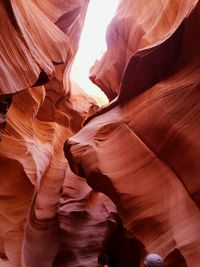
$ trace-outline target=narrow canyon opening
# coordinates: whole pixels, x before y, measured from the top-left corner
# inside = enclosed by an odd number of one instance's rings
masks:
[[[170,267],[199,267],[200,257],[200,187],[199,142],[200,128],[200,0],[14,0],[0,0],[0,226],[0,267],[97,267],[99,261],[100,266],[119,267],[159,266]]]
[[[76,83],[88,94],[97,101],[98,105],[100,106],[108,103],[108,99],[101,89],[92,82],[89,78],[89,71],[95,61],[100,59],[102,55],[106,52],[107,48],[106,39],[106,32],[107,28],[113,17],[119,4],[119,0],[93,0],[89,2],[89,3],[81,35],[79,44],[79,48],[75,57],[72,67],[70,75],[71,80]]]

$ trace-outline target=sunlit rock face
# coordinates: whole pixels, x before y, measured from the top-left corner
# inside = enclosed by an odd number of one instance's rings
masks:
[[[0,135],[0,266],[21,267],[84,267],[96,267],[98,253],[107,253],[115,267],[140,267],[146,252],[157,252],[164,258],[167,267],[199,267],[200,257],[200,244],[199,237],[200,227],[199,140],[200,124],[199,117],[200,49],[199,24],[200,7],[197,0],[160,0],[156,1],[138,0],[121,0],[117,13],[109,27],[107,37],[108,50],[100,61],[95,64],[91,70],[91,78],[107,95],[113,102],[90,117],[82,130],[83,122],[98,109],[95,102],[83,93],[82,89],[69,80],[69,72],[79,44],[79,40],[89,0],[11,0],[2,0],[0,4],[0,33],[1,41],[0,54]],[[68,161],[64,157],[63,146]]]
[[[110,100],[118,95],[124,76],[125,70],[132,61],[130,60],[134,55],[134,59],[140,61],[140,57],[144,57],[144,54],[140,56],[140,52],[152,47],[161,43],[172,35],[176,31],[178,27],[198,1],[196,0],[189,1],[181,0],[182,1],[164,0],[155,1],[145,0],[142,1],[138,0],[133,1],[131,0],[121,0],[116,14],[108,28],[107,41],[108,50],[99,62],[98,60],[91,70],[90,78],[95,83],[106,93]],[[158,66],[163,65],[161,62],[166,61],[166,54],[162,53],[159,53],[159,60],[156,56],[152,56],[153,60],[157,60]],[[152,70],[150,67],[146,66],[145,72]],[[131,80],[133,73],[129,73],[128,80]],[[139,81],[143,80],[143,76],[138,76]],[[171,50],[176,50],[176,44],[173,44],[173,49]],[[177,53],[177,51],[170,51],[175,53],[174,58]],[[134,54],[137,52],[139,59]],[[152,78],[153,73],[149,76]],[[166,68],[166,64],[162,67]],[[173,67],[171,63],[169,67]]]
[[[200,108],[200,38],[198,33],[200,24],[200,3],[196,1],[133,1],[121,1],[116,17],[110,25],[107,36],[108,50],[101,61],[97,62],[94,66],[91,73],[91,79],[101,87],[110,99],[118,96],[111,104],[100,110],[87,121],[85,127],[67,141],[64,148],[66,156],[73,172],[85,178],[90,186],[97,191],[103,192],[113,200],[117,207],[125,228],[145,247],[141,255],[141,265],[146,252],[155,252],[161,255],[165,260],[165,266],[198,267],[200,260],[200,242],[199,238],[200,226],[200,184],[199,180],[200,172],[199,164],[200,144],[199,140],[200,128],[199,112]]]
[[[68,164],[63,152],[64,141],[80,129],[84,120],[97,109],[96,103],[82,92],[81,88],[71,83],[68,78],[71,63],[77,50],[88,2],[83,0],[71,1],[60,1],[48,0],[40,1],[32,0],[28,1],[24,0],[9,1],[5,0],[0,3],[1,22],[0,33],[1,38],[0,89],[0,131],[1,135],[0,152],[0,266],[22,267],[20,266],[43,266],[96,266],[96,260],[107,230],[111,224],[116,225],[115,219],[110,218],[116,213],[116,209],[109,198],[102,194],[96,193],[87,185],[85,180],[76,177],[70,178],[72,174],[67,172]],[[86,249],[93,235],[94,249]],[[68,235],[68,225],[71,225],[70,234],[75,237],[70,241]],[[66,257],[62,252],[69,252]],[[73,190],[80,193],[71,194]],[[83,243],[79,242],[83,238]]]
[[[5,27],[1,27],[1,32],[0,32],[2,40],[1,55],[1,77],[0,90],[1,94],[15,93],[31,86],[38,82],[40,84],[42,79],[46,81],[52,77],[54,70],[53,62],[60,63],[66,59],[69,48],[69,44],[66,40],[65,36],[62,32],[57,30],[57,28],[41,11],[34,3],[34,1],[22,1],[1,1],[1,24]]]

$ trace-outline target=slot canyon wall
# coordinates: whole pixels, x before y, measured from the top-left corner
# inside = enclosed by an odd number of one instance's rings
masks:
[[[0,2],[1,22],[0,34],[1,38],[1,77],[0,81],[1,103],[1,113],[0,174],[1,178],[0,195],[0,266],[38,266],[87,266],[85,265],[96,266],[96,259],[109,224],[115,225],[115,219],[116,209],[108,197],[93,191],[84,180],[74,175],[69,171],[67,161],[64,156],[63,149],[64,141],[80,129],[85,118],[98,108],[95,102],[76,85],[71,86],[68,77],[71,63],[77,50],[80,36],[88,4],[88,1],[56,1],[52,0],[38,1],[29,1],[23,0],[9,1],[5,0]]]
[[[132,266],[141,267],[147,252],[157,252],[164,258],[166,267],[199,267],[200,257],[200,168],[199,159],[200,145],[199,141],[200,125],[199,111],[200,107],[200,37],[198,32],[200,25],[200,3],[196,0],[121,0],[115,16],[108,27],[107,36],[108,49],[100,60],[91,68],[90,79],[102,89],[111,101],[108,105],[100,108],[79,86],[69,81],[70,68],[77,50],[89,0],[28,0],[2,0],[0,4],[0,35],[1,41],[0,54],[0,135],[0,266],[22,267],[96,267],[98,254],[105,251],[113,261],[111,266],[126,267]]]
[[[112,102],[106,107],[102,108],[87,120],[83,129],[65,143],[65,153],[74,172],[86,178],[89,185],[97,191],[101,191],[110,197],[116,205],[124,226],[143,246],[145,252],[156,252],[165,258],[165,266],[199,266],[200,252],[199,232],[200,228],[199,197],[200,188],[199,175],[199,156],[200,145],[198,139],[200,128],[199,110],[200,66],[200,40],[198,36],[200,4],[196,1],[141,1],[122,1],[115,17],[109,27],[107,36],[108,50],[102,59],[95,64],[91,71],[91,78],[107,95]]]

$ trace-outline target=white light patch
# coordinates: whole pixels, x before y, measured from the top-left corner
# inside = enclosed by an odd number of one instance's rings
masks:
[[[104,93],[95,85],[90,81],[89,76],[89,70],[94,63],[96,59],[99,59],[103,53],[107,50],[106,41],[106,29],[114,14],[118,5],[119,0],[90,0],[86,16],[85,21],[80,40],[78,52],[77,53],[71,70],[70,77],[73,81],[77,83],[84,91],[96,100],[99,105],[102,105],[108,103],[108,100]]]

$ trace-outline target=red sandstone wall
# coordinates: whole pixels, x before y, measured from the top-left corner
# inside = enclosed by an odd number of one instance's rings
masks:
[[[83,0],[58,1],[54,0],[6,0],[0,2],[0,20],[3,27],[0,27],[1,46],[0,81],[0,131],[1,135],[0,154],[0,265],[16,267],[84,266],[97,267],[97,255],[103,250],[118,256],[118,263],[120,267],[138,266],[138,259],[142,263],[145,253],[153,251],[163,256],[167,267],[199,267],[200,244],[199,239],[200,225],[199,202],[199,134],[200,130],[199,111],[200,58],[199,53],[200,41],[198,31],[200,25],[198,0],[174,1],[121,0],[117,13],[109,27],[107,36],[108,50],[100,61],[95,64],[91,70],[91,78],[106,93],[110,100],[116,98],[113,102],[93,115],[83,129],[75,135],[80,129],[84,120],[97,109],[96,103],[70,82],[68,78],[71,63],[76,52],[88,2]],[[127,232],[123,229],[113,235],[119,224],[117,209]],[[69,170],[67,161],[63,154],[63,143],[71,136],[65,147],[65,154],[74,173]]]
[[[89,185],[94,189],[102,192],[109,196],[116,205],[124,225],[144,246],[144,252],[156,252],[165,258],[165,266],[181,266],[198,267],[200,259],[200,245],[199,236],[200,228],[199,197],[200,188],[199,177],[200,173],[199,160],[200,145],[199,141],[200,125],[199,115],[200,107],[199,103],[200,97],[200,40],[198,32],[200,22],[199,18],[200,6],[198,1],[121,1],[117,14],[110,25],[107,35],[108,49],[101,61],[97,62],[91,70],[91,79],[103,89],[110,99],[118,96],[113,103],[102,109],[90,118],[83,129],[65,143],[65,153],[74,172],[86,178]]]
[[[57,214],[57,209],[60,201],[61,193],[68,194],[68,202],[71,198],[74,207],[81,218],[82,210],[90,212],[90,195],[95,195],[84,180],[79,183],[75,182],[69,186],[69,190],[63,189],[63,183],[67,183],[72,180],[66,171],[68,165],[63,153],[63,145],[65,140],[81,128],[83,120],[97,109],[96,103],[75,86],[71,86],[68,77],[71,63],[78,47],[78,43],[87,7],[89,1],[54,1],[50,0],[42,1],[1,1],[0,14],[1,25],[0,34],[2,42],[0,71],[1,115],[0,172],[1,179],[0,194],[0,250],[1,264],[14,267],[29,266],[52,266],[57,253],[70,250],[74,258],[64,257],[63,262],[72,266],[78,266],[80,257],[86,256],[85,265],[96,266],[96,260],[107,226],[110,211],[105,211],[101,218],[91,215],[91,226],[88,226],[88,232],[82,233],[76,225],[76,221],[67,208],[62,217],[66,216],[65,224],[73,223],[71,233],[78,236],[74,242],[70,237],[71,245],[76,242],[78,247],[71,246],[65,244],[66,238],[61,239],[58,228],[60,218]],[[85,241],[84,247],[88,246],[90,231],[93,231],[93,237],[96,243],[93,252],[85,251],[81,244],[77,244],[81,238]],[[105,202],[111,202],[101,194],[96,194],[97,210],[104,207]],[[70,196],[70,191],[74,187],[75,192],[82,192],[82,197],[87,203],[82,205],[82,209],[76,208],[81,200],[77,194]],[[7,112],[12,97],[12,103],[7,114]],[[85,192],[81,186],[88,187]],[[56,266],[60,266],[58,257]],[[116,214],[114,204],[112,209]],[[88,225],[83,219],[83,225]],[[32,208],[28,216],[30,206]],[[87,254],[91,255],[87,260]],[[60,252],[60,242],[62,243]]]

